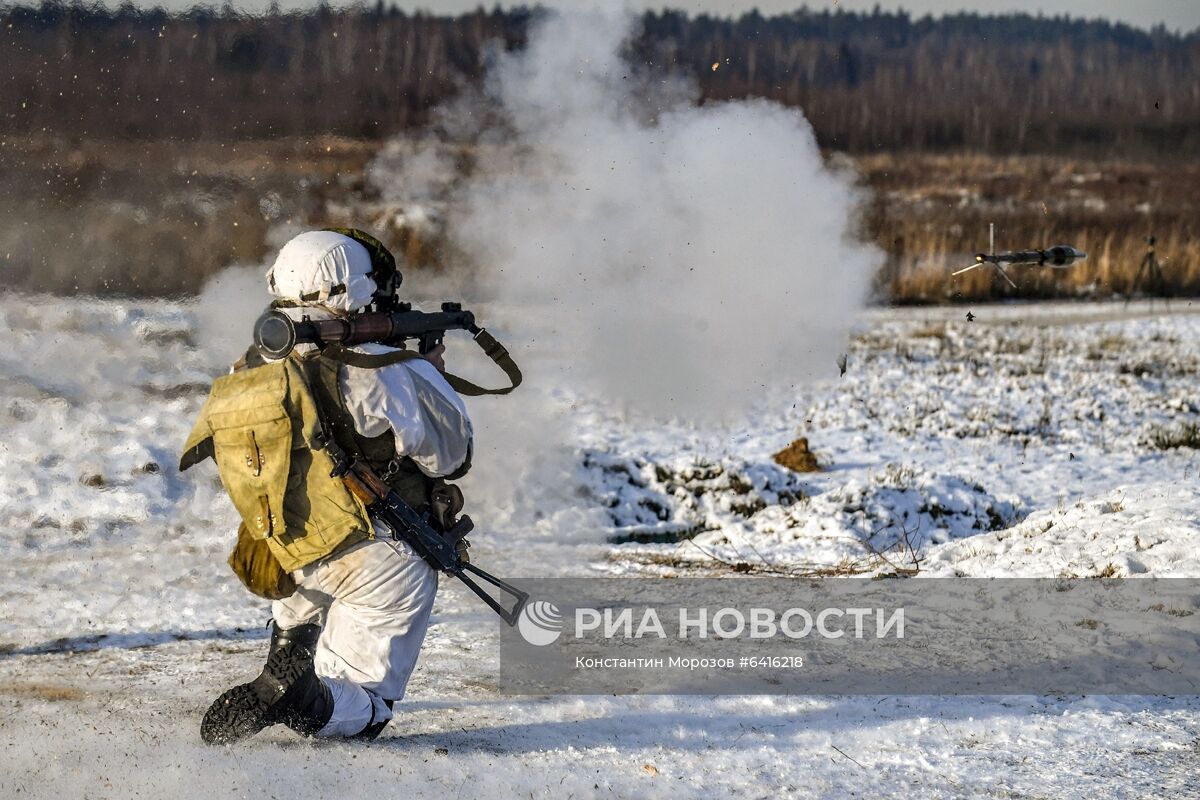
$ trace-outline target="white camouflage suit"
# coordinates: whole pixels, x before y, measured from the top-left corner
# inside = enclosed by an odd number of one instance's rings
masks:
[[[318,736],[350,736],[392,717],[391,703],[402,699],[425,636],[437,586],[437,573],[404,543],[393,540],[389,532],[376,525],[377,537],[345,548],[292,574],[299,588],[292,596],[272,603],[274,623],[284,630],[313,622],[323,626],[314,660],[315,672],[330,689],[334,702],[333,715]],[[372,438],[390,430],[396,438],[397,456],[408,456],[430,477],[446,476],[461,466],[470,454],[473,431],[464,403],[431,362],[415,359],[372,370],[341,365],[338,384],[358,432]],[[285,245],[272,269],[272,290],[278,297],[295,298],[343,284],[347,291],[326,298],[320,305],[286,310],[288,314],[315,318],[364,307],[374,291],[368,252],[358,242],[336,233],[320,231],[302,234]],[[371,343],[354,349],[373,354],[391,352],[391,348]]]

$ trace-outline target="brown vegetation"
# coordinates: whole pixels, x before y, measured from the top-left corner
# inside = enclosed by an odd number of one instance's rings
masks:
[[[361,186],[363,167],[376,148],[364,142],[329,138],[256,142],[185,142],[167,141],[110,142],[42,137],[0,140],[0,177],[7,190],[0,199],[0,259],[6,288],[73,293],[157,296],[195,293],[208,277],[233,263],[260,263],[268,254],[270,229],[322,220],[327,196],[351,197]]]
[[[449,234],[434,221],[415,228],[379,199],[364,170],[379,148],[371,141],[324,138],[234,142],[110,141],[0,138],[0,178],[10,190],[0,200],[0,262],[6,288],[73,293],[156,296],[194,293],[210,276],[232,263],[260,264],[287,233],[308,226],[351,224],[370,227],[413,268],[460,268],[448,244]],[[880,302],[955,302],[1017,297],[1107,297],[1130,290],[1146,250],[1145,236],[1154,235],[1164,283],[1156,288],[1143,279],[1140,289],[1176,297],[1200,295],[1200,161],[1171,164],[1100,161],[1045,156],[1016,158],[975,155],[869,155],[850,158],[834,154],[830,161],[857,173],[866,191],[862,232],[888,255],[875,284]],[[1088,259],[1064,271],[1028,266],[1010,267],[1017,291],[987,268],[952,278],[949,273],[986,249],[989,223],[995,222],[998,250],[1073,244],[1089,253]]]
[[[462,82],[480,77],[486,49],[495,41],[510,47],[522,42],[529,11],[478,12],[457,18],[358,8],[335,11],[324,5],[313,13],[249,17],[229,9],[220,13],[201,7],[173,16],[158,9],[140,14],[131,4],[109,13],[102,6],[49,4],[0,9],[0,38],[6,51],[5,78],[0,84],[0,132],[112,138],[248,138],[313,135],[380,137],[429,121],[429,110],[455,93]]]
[[[774,454],[773,459],[775,463],[795,472],[807,473],[821,471],[820,466],[815,455],[810,451],[807,438],[802,437],[795,440],[782,450]]]
[[[45,700],[52,702],[78,702],[86,698],[86,693],[79,689],[70,686],[54,684],[37,683],[21,684],[17,683],[8,685],[0,690],[9,695],[25,699]]]

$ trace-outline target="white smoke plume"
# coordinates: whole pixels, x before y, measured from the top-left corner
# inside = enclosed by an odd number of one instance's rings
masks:
[[[520,309],[520,330],[536,326],[538,341],[572,356],[561,379],[602,394],[634,413],[703,420],[744,411],[766,389],[831,374],[879,255],[853,237],[858,196],[850,177],[832,170],[823,161],[810,126],[799,111],[761,100],[696,106],[689,85],[678,79],[646,79],[621,57],[623,46],[635,32],[631,14],[603,11],[552,13],[533,29],[525,51],[497,55],[481,95],[452,107],[441,128],[483,143],[478,169],[450,190],[447,223],[453,243],[481,267],[471,293],[502,308]],[[434,158],[427,151],[402,162],[397,187],[428,187]],[[480,132],[481,119],[500,123]]]
[[[268,294],[264,267],[235,265],[227,268],[207,281],[191,308],[196,320],[196,332],[199,346],[209,354],[214,364],[231,364],[243,355],[253,336],[253,324],[273,298]]]
[[[852,177],[827,167],[801,112],[763,101],[695,105],[695,92],[686,80],[639,69],[622,56],[637,20],[625,11],[551,12],[533,27],[525,50],[495,55],[483,88],[444,109],[435,136],[421,143],[398,139],[376,160],[371,172],[386,202],[441,214],[453,246],[478,269],[410,275],[403,289],[411,300],[460,297],[507,343],[528,376],[514,398],[472,401],[478,445],[466,493],[492,526],[525,525],[548,513],[540,527],[558,538],[568,528],[588,537],[570,475],[579,462],[571,415],[561,414],[563,397],[601,397],[603,407],[638,417],[709,423],[750,413],[762,398],[818,376],[831,376],[880,255],[853,237],[859,199]],[[449,369],[488,384],[499,378],[460,337],[449,336]],[[473,169],[460,172],[462,147],[475,152]],[[222,287],[251,298],[240,275]]]
[[[859,197],[853,178],[828,167],[801,112],[763,101],[698,105],[688,81],[629,63],[624,54],[638,22],[625,11],[552,12],[533,27],[525,50],[494,55],[483,89],[445,108],[435,130],[426,141],[397,140],[374,162],[373,177],[389,203],[438,206],[451,241],[476,269],[414,275],[406,290],[416,300],[460,296],[509,344],[528,378],[514,398],[472,402],[477,434],[475,467],[464,485],[472,504],[494,529],[516,525],[556,542],[594,540],[605,523],[579,504],[571,474],[579,465],[577,419],[559,400],[598,397],[602,408],[642,420],[668,419],[705,426],[758,413],[792,387],[818,376],[832,376],[881,254],[854,239]],[[450,368],[493,382],[474,355],[451,344]],[[460,171],[463,151],[474,153],[474,168]]]

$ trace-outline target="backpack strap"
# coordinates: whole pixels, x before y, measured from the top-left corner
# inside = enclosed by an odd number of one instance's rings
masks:
[[[488,389],[448,372],[442,373],[448,384],[460,395],[467,396],[501,395],[508,394],[521,384],[524,377],[505,347],[501,344],[485,329],[480,329],[473,339],[484,352],[508,377],[510,385],[499,389]],[[410,360],[424,358],[419,353],[409,350],[399,350],[382,354],[366,354],[335,344],[328,344],[321,351],[322,355],[344,364],[365,369],[376,369]]]

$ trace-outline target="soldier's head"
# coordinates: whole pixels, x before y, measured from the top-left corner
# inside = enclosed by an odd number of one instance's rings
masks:
[[[358,312],[370,305],[383,310],[395,302],[395,294],[401,279],[393,256],[376,238],[355,229],[330,229],[305,232],[289,240],[280,251],[275,262],[267,274],[269,291],[277,298],[298,305],[317,305],[339,314]]]

